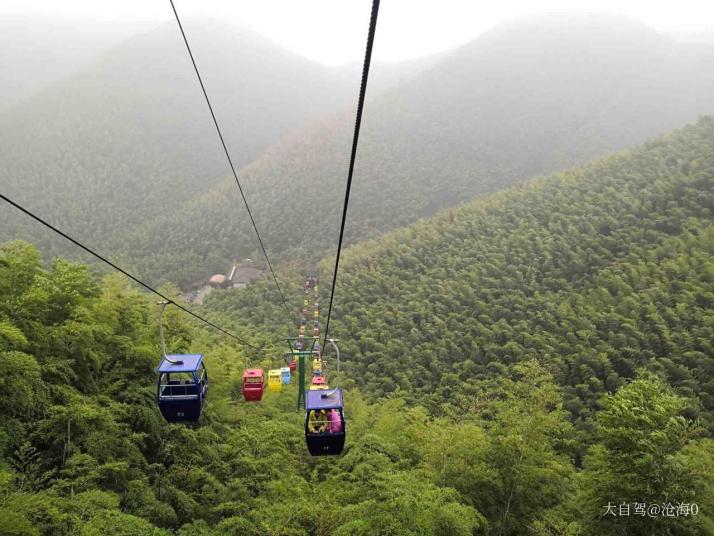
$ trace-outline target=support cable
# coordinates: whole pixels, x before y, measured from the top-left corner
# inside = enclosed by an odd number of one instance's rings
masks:
[[[323,343],[322,347],[324,348],[328,339],[330,322],[337,277],[342,246],[347,213],[353,176],[365,97],[378,15],[380,0],[373,0],[367,43],[363,67],[359,98],[358,102],[349,169],[342,215],[339,238],[334,270]]]
[[[135,282],[149,291],[157,295],[167,302],[172,304],[189,315],[244,345],[258,351],[258,347],[233,334],[221,327],[193,312],[152,287],[93,250],[54,226],[43,219],[4,195],[0,193],[0,198],[43,225],[85,251]]]
[[[175,6],[173,0],[170,0],[171,5],[182,36],[201,88],[207,105],[229,165],[250,219],[252,225],[274,281],[286,311],[290,314],[290,309],[278,281],[255,221],[239,179],[237,173],[220,128],[201,76]]]

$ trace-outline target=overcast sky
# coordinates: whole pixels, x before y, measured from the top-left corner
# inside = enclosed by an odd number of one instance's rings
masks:
[[[714,41],[714,0],[464,0],[383,0],[374,54],[376,59],[388,61],[407,59],[445,50],[467,42],[501,21],[517,16],[540,11],[575,10],[591,11],[602,10],[630,15],[666,34],[697,40],[704,35],[709,42]],[[288,49],[328,65],[336,65],[360,59],[363,53],[371,0],[175,0],[178,11],[186,20],[188,28],[192,17],[210,16],[245,24]],[[0,16],[6,22],[37,17],[67,28],[76,28],[78,33],[88,30],[106,32],[116,40],[149,29],[166,20],[173,20],[169,0],[0,0]]]

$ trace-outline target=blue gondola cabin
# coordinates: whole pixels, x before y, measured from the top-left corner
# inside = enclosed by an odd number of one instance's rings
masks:
[[[159,408],[164,418],[169,422],[196,422],[200,419],[208,390],[208,376],[203,360],[204,354],[191,354],[187,355],[169,355],[164,358],[158,368],[157,397]]]
[[[289,367],[282,367],[280,370],[281,376],[281,380],[283,385],[286,385],[291,383],[291,372]]]
[[[325,455],[337,455],[342,452],[345,440],[345,423],[342,391],[339,387],[332,390],[312,390],[306,392],[306,407],[305,428],[306,442],[310,454],[314,456]]]

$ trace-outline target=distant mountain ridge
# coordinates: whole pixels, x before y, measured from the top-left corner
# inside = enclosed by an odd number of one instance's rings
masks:
[[[0,174],[3,190],[83,238],[103,242],[122,230],[129,232],[133,226],[164,211],[175,211],[186,201],[218,184],[229,169],[176,23],[168,23],[150,32],[136,37],[102,55],[96,62],[0,114]],[[347,89],[345,75],[288,52],[248,30],[212,20],[198,20],[187,26],[193,50],[235,165],[245,165],[282,136],[352,101],[353,85]],[[2,213],[4,229],[18,228]],[[42,191],[42,199],[31,194]]]
[[[368,238],[473,198],[644,140],[714,111],[714,47],[680,45],[629,19],[604,15],[587,17],[559,14],[507,24],[444,56],[431,67],[383,92],[368,91],[347,228],[348,242]],[[86,136],[87,148],[96,143],[85,159],[101,158],[78,173],[67,173],[42,208],[79,233],[91,222],[95,237],[142,274],[158,282],[169,279],[188,287],[239,257],[256,255],[257,245],[232,179],[225,176],[226,168],[190,70],[173,33],[164,46],[177,55],[175,63],[156,66],[162,78],[187,77],[169,104],[154,94],[149,107],[161,120],[131,122],[141,128],[120,131],[112,126],[124,124],[125,110],[115,109],[117,117]],[[283,93],[259,74],[264,63],[245,47],[225,56],[206,58],[200,34],[195,34],[196,51],[230,147],[240,165],[241,180],[266,243],[276,260],[296,255],[318,258],[336,243],[354,116],[357,75],[344,105],[320,84],[324,70],[318,66],[298,70],[290,57],[276,73],[319,73],[295,83],[300,90],[279,122],[265,122],[266,115],[255,112],[256,103],[278,101]],[[29,175],[32,180],[14,181],[15,189],[47,187],[48,171],[59,161],[70,171],[76,165],[59,152],[48,163],[5,161],[5,172],[14,177]],[[57,207],[69,177],[88,192],[82,202],[73,199],[68,208]],[[245,79],[232,86],[224,78],[230,57],[246,61]],[[231,114],[232,87],[247,95],[249,85],[257,99],[241,101],[246,108]],[[36,134],[9,129],[13,143],[31,147]],[[127,146],[97,143],[97,132],[106,132]],[[44,121],[52,136],[41,147],[56,144],[56,129]],[[80,211],[88,224],[79,227],[73,219]],[[107,171],[107,162],[119,162],[122,169]],[[115,100],[133,92],[121,87]],[[157,125],[172,136],[150,130]],[[331,110],[316,118],[314,109]],[[229,72],[242,72],[234,64]]]
[[[605,15],[585,17],[562,14],[523,20],[498,28],[441,58],[433,67],[381,95],[368,93],[347,226],[347,238],[350,243],[431,215],[444,208],[516,184],[532,176],[553,171],[637,143],[714,111],[714,47],[679,45],[631,19]],[[352,109],[309,127],[266,151],[261,158],[240,172],[271,253],[285,257],[315,252],[318,256],[336,242],[353,122]],[[249,226],[235,211],[236,200],[229,181],[186,205],[184,222],[165,214],[128,241],[127,250],[157,251],[153,258],[144,257],[139,266],[147,273],[159,273],[164,262],[156,237],[169,238],[172,251],[207,259],[225,259],[236,252],[256,248]],[[203,226],[192,225],[200,213],[210,215]],[[177,271],[169,271],[166,277],[188,283]],[[228,222],[216,233],[215,221]]]

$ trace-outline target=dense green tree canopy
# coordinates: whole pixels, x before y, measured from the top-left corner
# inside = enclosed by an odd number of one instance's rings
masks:
[[[712,182],[714,175],[714,120],[702,119],[699,123],[632,151],[461,207],[346,251],[332,320],[343,349],[342,376],[337,378],[331,353],[325,354],[329,376],[345,388],[348,440],[342,457],[310,458],[304,445],[302,415],[294,409],[296,390],[294,384],[254,405],[241,401],[240,378],[245,364],[273,368],[282,362],[282,338],[293,329],[268,281],[212,295],[202,312],[260,348],[246,351],[195,325],[173,307],[165,315],[169,351],[205,351],[212,386],[201,426],[166,425],[155,406],[155,372],[159,354],[156,303],[118,276],[100,277],[83,265],[57,258],[45,265],[35,247],[15,240],[0,247],[0,533],[18,535],[108,534],[291,535],[659,535],[710,534],[714,525],[714,385],[711,379],[714,332]],[[663,516],[609,515],[604,506],[643,503],[697,506],[697,513]],[[297,260],[278,271],[298,306],[301,265]],[[176,297],[178,288],[168,285],[163,291]]]
[[[344,368],[359,387],[376,396],[397,393],[435,408],[459,394],[474,397],[480,393],[482,380],[498,374],[511,363],[535,359],[547,365],[565,391],[565,406],[583,429],[590,429],[590,414],[600,408],[600,395],[616,390],[642,366],[662,374],[684,395],[698,402],[687,409],[690,416],[701,415],[710,431],[714,425],[713,343],[714,331],[712,184],[714,177],[714,120],[705,117],[698,124],[650,142],[638,149],[529,183],[525,186],[479,200],[369,242],[360,243],[344,252],[336,295],[332,332],[343,339]],[[208,307],[226,322],[258,324],[279,336],[285,325],[277,322],[284,316],[273,301],[260,299],[271,290],[257,286],[245,292],[225,292],[209,297]],[[323,267],[328,270],[333,259],[326,258]]]

